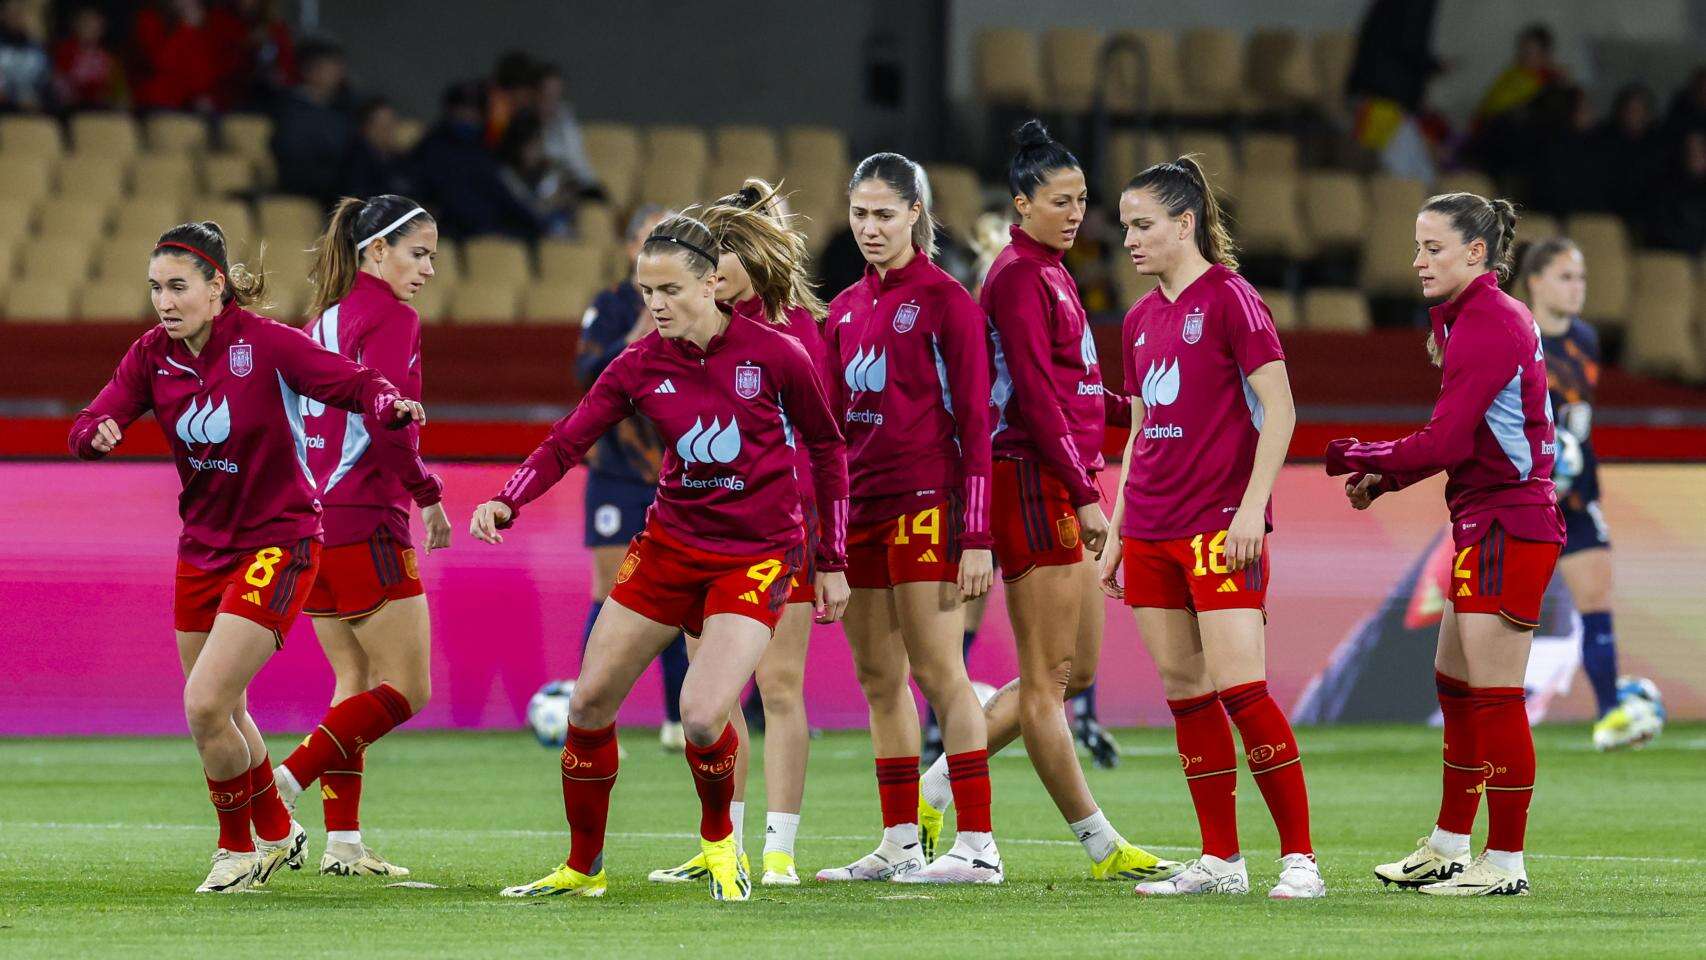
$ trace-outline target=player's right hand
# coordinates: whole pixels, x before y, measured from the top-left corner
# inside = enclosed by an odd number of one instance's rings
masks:
[[[497,501],[487,501],[476,508],[471,521],[470,532],[473,537],[483,542],[494,544],[502,543],[504,538],[498,529],[509,522],[512,516],[512,510],[506,505]]]
[[[1086,550],[1093,555],[1099,556],[1108,537],[1108,521],[1098,503],[1090,503],[1077,508],[1076,515],[1080,538]]]
[[[1380,474],[1353,474],[1345,482],[1345,493],[1350,504],[1355,510],[1366,510],[1380,493],[1378,487],[1384,476]]]
[[[1098,560],[1099,586],[1104,594],[1113,599],[1123,599],[1124,594],[1123,586],[1120,581],[1123,545],[1119,536],[1110,537]]]
[[[436,549],[444,549],[450,546],[452,529],[441,501],[421,509],[422,520],[427,532],[427,538],[424,546],[427,555]]]
[[[108,418],[103,420],[98,424],[91,444],[94,450],[103,454],[112,452],[123,440],[123,433],[114,419]]]

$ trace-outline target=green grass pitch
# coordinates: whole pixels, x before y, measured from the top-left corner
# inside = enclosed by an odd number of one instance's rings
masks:
[[[298,815],[311,832],[307,870],[278,875],[264,894],[194,897],[216,835],[188,739],[0,741],[0,957],[645,957],[1128,957],[1706,957],[1706,725],[1676,724],[1647,751],[1597,756],[1579,725],[1537,730],[1541,777],[1529,835],[1532,898],[1444,901],[1382,890],[1369,872],[1375,862],[1405,854],[1430,825],[1437,801],[1439,734],[1427,729],[1384,727],[1302,728],[1316,843],[1330,891],[1325,902],[1275,903],[1261,896],[1277,874],[1275,834],[1248,776],[1239,791],[1242,832],[1257,896],[1183,901],[1141,901],[1126,883],[1097,883],[1018,749],[995,759],[995,821],[1009,880],[1000,888],[927,888],[874,885],[755,888],[752,903],[714,904],[701,885],[650,886],[643,875],[694,853],[697,806],[682,759],[660,752],[651,730],[631,729],[611,818],[607,862],[613,885],[604,900],[505,900],[497,889],[543,875],[566,853],[555,755],[522,734],[398,733],[370,752],[363,813],[368,843],[441,889],[388,889],[379,878],[338,879],[312,873],[323,846],[318,799],[308,796]],[[1098,800],[1127,838],[1178,859],[1190,856],[1198,837],[1168,730],[1121,731],[1126,760],[1116,771],[1089,771]],[[877,807],[868,739],[854,732],[815,740],[799,847],[802,876],[866,853],[877,835]],[[761,776],[755,768],[747,833],[756,867],[763,829]]]

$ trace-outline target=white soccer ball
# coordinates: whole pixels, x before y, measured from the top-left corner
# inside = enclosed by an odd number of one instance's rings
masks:
[[[569,707],[575,684],[574,678],[546,683],[530,700],[526,712],[528,727],[541,745],[547,747],[562,747],[565,741],[569,720]]]
[[[989,684],[979,681],[972,681],[971,686],[979,701],[980,705],[986,705],[997,692],[997,688]]]
[[[1553,481],[1558,494],[1566,494],[1573,486],[1574,481],[1579,477],[1585,464],[1583,449],[1579,440],[1567,430],[1556,430],[1558,447],[1555,459]]]
[[[1619,705],[1628,721],[1627,732],[1630,744],[1638,747],[1650,742],[1662,732],[1667,716],[1666,708],[1659,690],[1654,682],[1648,678],[1626,675],[1618,678],[1617,687]]]

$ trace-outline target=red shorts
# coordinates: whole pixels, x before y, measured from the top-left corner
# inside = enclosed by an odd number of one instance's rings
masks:
[[[815,603],[816,553],[820,543],[821,531],[817,509],[815,503],[802,503],[802,512],[804,516],[805,550],[803,564],[791,577],[792,588],[787,603]]]
[[[1125,600],[1128,606],[1186,610],[1192,612],[1227,609],[1264,609],[1269,566],[1265,543],[1258,564],[1233,572],[1224,552],[1225,530],[1185,538],[1155,541],[1122,537]]]
[[[1035,463],[1000,457],[993,462],[992,522],[996,557],[1004,582],[1014,582],[1040,566],[1069,566],[1080,562],[1084,555],[1076,514],[1065,484],[1052,473]]]
[[[962,520],[959,496],[945,496],[937,503],[876,522],[850,525],[847,534],[847,582],[852,588],[887,589],[899,583],[918,582],[957,582]]]
[[[761,622],[773,630],[789,598],[793,574],[803,566],[804,546],[798,546],[778,556],[736,557],[709,552],[686,545],[650,525],[633,540],[617,572],[610,598],[631,610],[657,622],[678,627],[695,636],[702,634],[705,619],[719,613],[736,613]]]
[[[368,540],[327,548],[324,552],[319,573],[308,596],[304,611],[311,616],[332,616],[345,620],[357,620],[373,614],[389,602],[423,595],[424,590],[419,574],[416,550],[398,542],[390,532],[381,527]]]
[[[292,546],[274,546],[240,554],[234,560],[217,568],[204,570],[180,560],[177,565],[173,611],[175,630],[186,632],[210,632],[218,613],[228,613],[250,620],[272,631],[279,646],[305,602],[319,566],[322,544],[306,537]]]
[[[1453,568],[1452,604],[1457,612],[1498,614],[1519,627],[1531,630],[1538,626],[1543,598],[1561,549],[1561,544],[1526,540],[1507,535],[1501,526],[1495,524],[1479,542],[1457,550]]]

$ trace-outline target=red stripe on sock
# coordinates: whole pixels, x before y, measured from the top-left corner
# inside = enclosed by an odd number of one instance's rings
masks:
[[[250,815],[257,836],[263,840],[274,841],[282,840],[289,835],[291,818],[276,789],[269,755],[263,754],[259,764],[249,770],[250,794]]]
[[[917,822],[920,772],[918,756],[876,758],[876,773],[884,828]]]
[[[250,773],[245,771],[236,777],[222,781],[206,778],[210,799],[216,811],[219,828],[219,847],[234,852],[249,852],[255,849],[250,831],[251,825],[250,814],[251,786]]]
[[[1435,671],[1436,690],[1443,723],[1443,749],[1441,802],[1436,824],[1442,831],[1467,835],[1471,833],[1479,806],[1486,775],[1477,749],[1472,690],[1466,682]]]
[[[946,756],[956,816],[956,826],[959,831],[992,832],[991,813],[992,791],[989,774],[987,748]]]
[[[1536,763],[1532,735],[1526,711],[1524,690],[1520,687],[1478,688],[1473,689],[1476,741],[1487,770],[1485,787],[1489,817],[1487,848],[1502,851],[1521,851],[1524,847],[1527,818],[1536,775]]]
[[[570,725],[561,760],[564,808],[571,835],[571,848],[566,863],[572,869],[590,876],[602,869],[602,849],[604,844],[610,797],[618,771],[619,750],[613,724],[596,730],[586,730]]]
[[[688,741],[684,750],[701,804],[701,838],[716,841],[728,837],[733,831],[730,807],[735,787],[734,775],[739,745],[738,737],[732,724],[727,724],[719,738],[709,746],[700,747]]]
[[[1218,692],[1211,692],[1200,697],[1167,701],[1174,716],[1177,747],[1198,821],[1205,855],[1228,858],[1239,853],[1236,807],[1236,751],[1228,717],[1221,705]]]
[[[1279,834],[1282,854],[1312,853],[1307,790],[1298,744],[1288,720],[1269,692],[1265,681],[1254,681],[1221,691],[1221,698],[1243,742],[1247,764],[1262,794]]]

